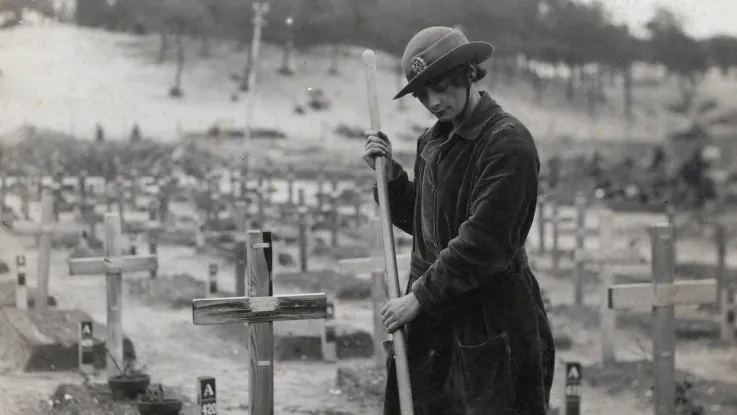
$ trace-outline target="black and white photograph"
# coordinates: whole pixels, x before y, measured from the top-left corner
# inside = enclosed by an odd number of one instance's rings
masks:
[[[736,0],[0,0],[0,415],[737,415],[737,24]]]

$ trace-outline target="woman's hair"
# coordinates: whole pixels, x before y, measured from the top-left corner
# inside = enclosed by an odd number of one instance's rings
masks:
[[[424,84],[428,86],[434,86],[448,80],[451,85],[459,87],[463,86],[467,86],[471,83],[474,83],[484,78],[487,74],[487,70],[479,66],[477,63],[469,62],[454,67],[445,72],[430,79]]]

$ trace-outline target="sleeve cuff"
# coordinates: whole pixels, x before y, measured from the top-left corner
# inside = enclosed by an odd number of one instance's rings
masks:
[[[442,319],[445,315],[437,305],[433,302],[431,294],[424,284],[426,278],[424,275],[412,284],[412,292],[415,296],[420,304],[423,310],[427,312],[431,316],[437,319]]]

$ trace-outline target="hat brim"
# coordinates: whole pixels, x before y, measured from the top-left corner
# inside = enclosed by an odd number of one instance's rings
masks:
[[[493,46],[487,42],[477,41],[473,41],[462,45],[450,51],[439,58],[419,74],[414,77],[397,93],[393,99],[398,99],[412,92],[417,88],[430,79],[447,71],[456,66],[470,62],[480,63],[492,56],[495,50]]]

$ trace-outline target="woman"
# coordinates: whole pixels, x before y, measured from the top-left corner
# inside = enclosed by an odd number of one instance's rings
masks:
[[[461,414],[503,414],[546,415],[553,375],[554,351],[552,336],[537,282],[528,265],[524,245],[535,213],[538,184],[539,160],[534,140],[525,126],[474,85],[486,75],[478,65],[493,54],[494,48],[486,42],[469,42],[461,32],[447,27],[430,27],[416,34],[407,45],[402,61],[408,83],[394,98],[412,93],[439,121],[419,137],[413,183],[397,161],[386,162],[392,223],[414,237],[410,279],[405,295],[386,304],[381,311],[384,324],[390,333],[405,326],[411,383],[416,415]],[[375,156],[391,157],[391,144],[386,134],[367,130],[363,158],[375,170]],[[389,346],[388,371],[384,414],[400,414],[393,356]]]

